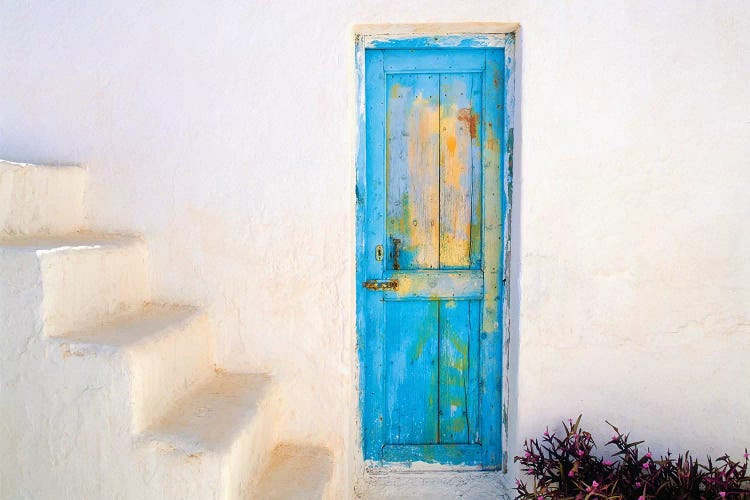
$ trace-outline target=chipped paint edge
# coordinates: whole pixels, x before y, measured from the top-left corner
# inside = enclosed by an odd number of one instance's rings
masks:
[[[365,48],[398,49],[450,48],[504,48],[508,34],[492,34],[488,33],[475,35],[457,34],[429,35],[364,35]]]
[[[515,133],[515,97],[516,59],[515,54],[517,38],[517,32],[507,34],[505,49],[505,98],[504,133],[503,152],[504,156],[503,169],[503,212],[501,216],[503,225],[502,286],[503,299],[501,304],[503,313],[502,324],[504,366],[502,376],[503,383],[502,390],[502,471],[505,475],[508,471],[508,460],[507,445],[509,441],[509,427],[508,416],[511,404],[510,395],[511,384],[510,377],[510,348],[511,330],[510,285],[512,192]]]

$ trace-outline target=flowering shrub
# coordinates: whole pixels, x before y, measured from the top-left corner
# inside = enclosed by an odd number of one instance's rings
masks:
[[[701,464],[687,452],[674,458],[670,452],[656,460],[649,451],[642,455],[638,448],[642,441],[630,442],[628,434],[624,434],[607,421],[615,432],[607,444],[617,449],[612,459],[604,459],[592,454],[596,445],[590,433],[580,428],[580,415],[574,423],[571,418],[567,424],[563,423],[564,435],[558,436],[547,429],[541,440],[531,439],[524,442],[524,455],[515,457],[515,461],[522,464],[524,472],[533,478],[532,486],[521,480],[516,480],[517,499],[569,499],[584,500],[601,498],[614,500],[681,499],[750,499],[750,478],[748,474],[748,453],[746,448],[743,462],[735,462],[725,455],[713,461],[709,457],[706,464]]]

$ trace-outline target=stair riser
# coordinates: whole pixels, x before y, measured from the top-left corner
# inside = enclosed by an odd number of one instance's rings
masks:
[[[129,353],[122,349],[104,346],[71,343],[58,339],[49,339],[46,343],[46,359],[55,365],[66,386],[72,388],[95,385],[109,394],[106,405],[112,409],[86,409],[105,413],[109,422],[116,422],[117,427],[125,429],[128,434],[132,434],[134,430],[133,422],[137,404],[133,397],[133,382],[134,376],[133,363]]]
[[[183,323],[172,326],[150,339],[134,346],[114,347],[68,341],[63,339],[53,339],[51,346],[57,346],[60,363],[69,366],[72,373],[80,373],[83,379],[90,376],[87,371],[96,370],[118,374],[115,386],[129,388],[125,393],[132,432],[138,433],[160,416],[173,403],[187,394],[193,385],[202,382],[213,374],[213,344],[206,318],[202,315],[197,314]]]
[[[253,486],[252,481],[256,479],[270,455],[276,440],[273,430],[273,424],[276,418],[272,404],[268,401],[263,401],[259,407],[256,415],[234,442],[228,454],[206,451],[187,454],[181,449],[176,449],[166,443],[158,441],[146,441],[142,443],[143,449],[157,458],[154,463],[159,469],[155,476],[163,485],[161,491],[169,492],[169,498],[192,498],[198,500],[246,500]]]
[[[11,234],[29,234],[62,233],[76,231],[83,227],[84,219],[83,195],[86,178],[85,171],[79,167],[46,167],[9,163],[0,161],[0,233]]]
[[[152,342],[130,348],[129,353],[133,373],[132,390],[134,405],[134,430],[140,432],[162,415],[170,405],[187,394],[192,387],[208,379],[214,372],[214,344],[208,320],[203,314],[196,314],[187,321],[171,328]]]
[[[158,458],[159,472],[153,476],[169,485],[169,498],[183,498],[175,487],[191,483],[189,498],[200,500],[246,500],[253,486],[252,482],[265,465],[277,439],[274,426],[279,417],[277,395],[268,385],[268,376],[239,376],[235,374],[217,374],[213,379],[189,395],[156,425],[143,434],[139,442],[143,451]],[[207,483],[214,486],[208,494],[203,486]],[[231,439],[224,433],[230,429]]]
[[[0,251],[0,365],[7,369],[2,371],[2,375],[8,375],[8,369],[19,365],[29,353],[29,345],[34,339],[38,339],[42,330],[41,312],[42,292],[38,269],[38,261],[34,255],[26,253]]]
[[[278,402],[272,395],[261,401],[256,417],[251,424],[239,437],[234,443],[224,465],[222,483],[224,487],[221,498],[223,500],[243,500],[248,499],[264,466],[268,461],[277,440],[274,430],[279,417],[277,410]]]
[[[97,471],[103,462],[114,462],[121,460],[124,436],[126,442],[131,440],[130,431],[128,386],[122,383],[128,376],[124,366],[108,363],[91,363],[75,357],[64,358],[64,354],[58,348],[36,335],[25,351],[23,360],[13,362],[19,374],[15,379],[3,382],[0,394],[0,413],[4,421],[0,428],[0,455],[11,458],[3,461],[3,465],[10,463],[19,464],[18,471],[3,469],[4,480],[0,482],[0,498],[105,498],[85,495],[89,483],[85,479],[86,471]],[[58,482],[53,479],[62,476],[67,480]],[[92,486],[99,481],[91,481]]]
[[[43,298],[42,313],[45,333],[50,336],[60,335],[96,324],[107,318],[135,310],[149,300],[151,296],[147,251],[144,243],[136,240],[128,244],[108,246],[77,247],[38,251],[40,280],[43,288]]]

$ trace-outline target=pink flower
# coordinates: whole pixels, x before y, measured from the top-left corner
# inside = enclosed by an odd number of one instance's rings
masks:
[[[578,452],[578,456],[581,457],[585,456],[584,455],[584,451],[583,450],[579,450]]]
[[[603,460],[603,465],[608,466],[614,465],[613,464],[613,462],[609,460]]]
[[[537,500],[544,500],[543,496],[539,495],[541,496],[538,496]]]
[[[651,452],[648,452],[645,456],[647,457],[645,458],[651,459],[652,457],[652,456]]]
[[[726,492],[721,491],[720,493],[719,491],[719,495],[723,498],[726,497]]]
[[[650,466],[648,462],[646,462],[643,464],[643,468],[645,469],[648,469]]]
[[[645,500],[645,496],[642,495],[638,497],[638,500]]]
[[[746,460],[750,457],[749,456],[748,452],[746,452],[744,453],[744,457]]]
[[[549,433],[548,430],[549,429],[545,430],[544,435],[545,437],[549,437]]]
[[[592,484],[592,486],[595,490],[599,485],[599,483],[597,481],[593,481]]]
[[[570,472],[569,470],[568,477],[574,477],[574,472],[572,469]]]
[[[641,483],[640,482],[636,482],[636,487],[641,487]]]
[[[617,435],[613,435],[612,437],[612,441],[616,441],[618,440],[618,436]]]
[[[527,451],[525,453],[525,458],[527,458],[527,459],[531,457],[531,453]]]

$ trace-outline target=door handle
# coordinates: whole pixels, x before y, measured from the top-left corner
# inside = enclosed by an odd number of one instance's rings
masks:
[[[396,239],[391,236],[392,243],[393,247],[392,252],[392,258],[393,262],[392,266],[394,270],[400,270],[401,268],[399,261],[400,253],[400,246],[402,242],[401,239]]]
[[[369,290],[379,291],[394,290],[398,289],[398,279],[389,279],[387,280],[368,280],[362,283],[363,287]]]

